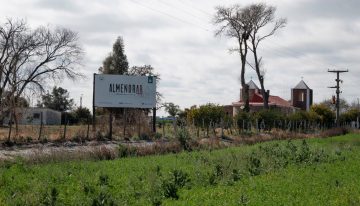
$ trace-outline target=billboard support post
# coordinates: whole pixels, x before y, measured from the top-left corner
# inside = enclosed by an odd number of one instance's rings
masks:
[[[153,114],[152,127],[153,133],[156,133],[156,109],[154,106],[153,110]]]
[[[93,95],[92,110],[92,125],[93,137],[95,137],[96,133],[95,135],[96,131],[96,124],[95,120],[96,122],[95,113],[95,79],[96,73],[94,73],[93,76]]]
[[[124,120],[123,125],[124,125],[123,128],[123,135],[125,139],[126,137],[126,131],[127,121],[126,112],[126,108],[124,108],[123,111],[123,122]]]
[[[113,130],[112,125],[113,115],[112,108],[110,108],[109,111],[110,111],[109,118],[109,139],[112,140],[112,128]]]

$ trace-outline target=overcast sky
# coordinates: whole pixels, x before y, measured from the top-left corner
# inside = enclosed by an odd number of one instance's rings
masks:
[[[65,81],[60,85],[68,90],[78,106],[81,93],[83,96],[83,105],[91,109],[92,97],[92,74],[97,72],[103,60],[112,49],[112,45],[118,36],[122,36],[125,44],[125,50],[130,66],[152,65],[161,76],[161,81],[158,89],[164,96],[164,102],[173,102],[184,108],[195,104],[200,105],[210,102],[227,105],[239,100],[240,80],[240,59],[236,53],[231,54],[227,51],[236,45],[236,41],[223,37],[214,37],[216,27],[212,23],[215,7],[220,5],[227,6],[237,3],[244,5],[260,1],[234,0],[98,0],[0,0],[1,24],[8,18],[24,18],[32,28],[42,25],[62,26],[78,32],[80,42],[85,52],[83,67],[79,68],[88,78],[77,82]],[[274,36],[264,41],[258,50],[263,59],[266,72],[265,87],[271,90],[271,94],[280,96],[287,100],[290,99],[291,90],[302,78],[314,92],[314,101],[319,102],[332,96],[336,92],[326,87],[335,85],[335,75],[326,71],[330,69],[349,69],[350,72],[343,75],[342,96],[350,102],[357,101],[360,96],[360,12],[360,0],[279,0],[275,1],[261,1],[277,7],[276,16],[287,18],[288,24]],[[252,78],[258,83],[252,70],[248,69],[246,75],[247,82]],[[165,115],[162,111],[159,115]]]

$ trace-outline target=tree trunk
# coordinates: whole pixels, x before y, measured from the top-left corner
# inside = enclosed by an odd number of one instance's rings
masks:
[[[263,97],[264,109],[269,109],[268,100],[269,96],[268,92],[266,92],[264,85],[264,76],[261,75],[260,68],[260,63],[257,54],[257,49],[255,45],[256,45],[254,39],[252,39],[252,49],[254,56],[255,65],[255,69],[257,74],[258,79],[260,83],[261,91]]]
[[[259,72],[258,77],[260,81],[258,82],[260,82],[261,92],[263,97],[264,109],[269,109],[268,101],[269,97],[269,93],[265,90],[263,77],[260,74]]]
[[[243,111],[248,112],[250,111],[249,98],[249,86],[246,84],[245,79],[245,72],[246,62],[247,48],[248,50],[246,40],[242,41],[244,42],[239,41],[240,48],[241,64],[241,83],[243,90],[242,95],[242,99],[244,103],[244,107]],[[244,52],[241,47],[243,42],[244,44]]]

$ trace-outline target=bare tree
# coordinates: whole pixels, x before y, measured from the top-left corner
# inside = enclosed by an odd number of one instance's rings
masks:
[[[242,8],[238,5],[227,7],[216,7],[217,12],[214,18],[214,24],[220,25],[218,29],[215,34],[217,36],[223,34],[228,37],[236,39],[238,48],[234,49],[231,49],[231,51],[236,51],[240,54],[241,64],[241,75],[240,77],[243,90],[242,94],[242,98],[244,102],[244,111],[249,111],[249,87],[245,81],[245,72],[247,60],[248,46],[248,41],[251,30],[251,22],[247,15]]]
[[[9,19],[2,25],[0,25],[0,120],[3,120],[6,113],[16,108],[16,100],[20,98],[26,90],[44,91],[44,85],[50,80],[60,80],[66,77],[72,79],[82,76],[76,69],[79,64],[83,54],[82,50],[78,44],[78,38],[76,33],[66,28],[60,28],[52,29],[49,27],[40,27],[34,30],[30,29],[24,20],[13,20]]]
[[[267,109],[269,108],[268,101],[269,97],[269,93],[265,90],[264,81],[264,77],[265,71],[261,68],[262,64],[262,57],[259,57],[258,52],[258,47],[261,41],[275,34],[278,29],[283,28],[286,24],[286,19],[282,18],[275,20],[275,14],[276,8],[272,6],[268,6],[262,2],[257,4],[252,4],[244,8],[243,12],[246,13],[243,15],[250,19],[251,22],[250,42],[249,48],[253,54],[254,60],[254,65],[249,64],[256,72],[258,79],[260,83],[262,96],[263,96],[264,108]],[[266,26],[270,26],[269,32],[264,34],[260,34],[262,29],[263,31]]]

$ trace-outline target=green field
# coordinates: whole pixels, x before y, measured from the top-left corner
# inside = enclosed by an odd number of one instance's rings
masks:
[[[0,205],[215,205],[349,205],[360,205],[360,134],[348,134],[348,135],[322,139],[316,139],[285,141],[275,141],[248,146],[216,150],[189,152],[159,156],[135,157],[106,161],[66,162],[37,165],[23,164],[20,159],[16,164],[10,163],[0,166]]]

